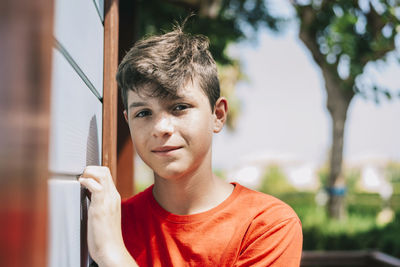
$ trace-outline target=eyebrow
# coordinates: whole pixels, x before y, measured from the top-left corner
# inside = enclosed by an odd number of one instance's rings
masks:
[[[134,102],[130,104],[128,108],[128,110],[132,108],[145,106],[148,104],[144,102]]]
[[[128,110],[130,110],[132,108],[139,107],[148,106],[148,103],[144,102],[134,102],[129,105]],[[175,101],[178,100],[184,100],[185,98],[186,97],[178,96],[174,96],[171,100]]]

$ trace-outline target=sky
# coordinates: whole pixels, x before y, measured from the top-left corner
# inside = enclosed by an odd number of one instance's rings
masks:
[[[213,153],[214,169],[229,169],[246,162],[265,159],[286,159],[299,160],[321,166],[327,160],[331,142],[331,119],[326,107],[326,95],[323,81],[319,68],[313,61],[309,53],[297,36],[296,27],[291,27],[286,33],[277,36],[266,30],[259,31],[257,43],[247,41],[230,47],[229,54],[242,62],[244,72],[250,80],[238,83],[236,94],[241,99],[242,109],[236,131],[232,132],[225,130],[214,136]],[[349,162],[356,162],[367,158],[400,161],[400,98],[389,101],[384,99],[378,106],[372,99],[366,100],[356,95],[349,107],[345,133],[344,159]],[[393,89],[400,88],[400,65],[394,60],[389,60],[389,64],[378,68],[370,66],[365,77]]]

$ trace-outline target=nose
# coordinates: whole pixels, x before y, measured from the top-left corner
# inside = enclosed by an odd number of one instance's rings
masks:
[[[174,128],[170,116],[167,115],[169,114],[161,113],[156,119],[153,130],[153,136],[155,137],[159,137],[170,136],[173,132]]]

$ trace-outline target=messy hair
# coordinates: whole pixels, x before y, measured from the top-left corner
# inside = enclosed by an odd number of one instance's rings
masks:
[[[197,83],[209,99],[211,110],[214,110],[215,103],[220,96],[220,89],[216,64],[209,50],[209,41],[207,37],[200,35],[193,35],[183,32],[183,27],[176,26],[173,31],[161,35],[148,37],[135,43],[133,47],[128,51],[119,65],[116,77],[121,93],[122,101],[125,109],[127,109],[127,91],[132,90],[138,94],[145,93],[154,97],[167,97],[178,98],[177,92],[189,82]],[[149,92],[143,92],[144,88],[151,88]]]

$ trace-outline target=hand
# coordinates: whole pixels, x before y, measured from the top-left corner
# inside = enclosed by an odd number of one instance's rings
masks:
[[[115,263],[128,254],[123,242],[121,227],[121,198],[117,191],[108,168],[101,166],[87,166],[78,181],[91,192],[91,201],[88,212],[88,235],[87,237],[89,252],[92,258],[101,266],[110,266],[110,263]]]

